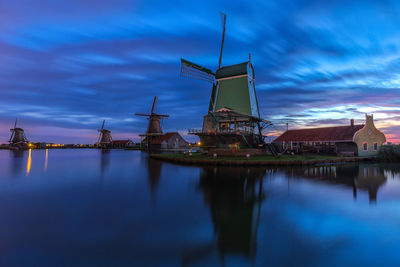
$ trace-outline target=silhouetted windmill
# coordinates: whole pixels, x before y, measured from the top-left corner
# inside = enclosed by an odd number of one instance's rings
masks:
[[[146,143],[147,145],[151,144],[151,141],[152,137],[159,136],[163,134],[160,121],[161,119],[170,117],[167,115],[159,114],[155,113],[155,109],[157,101],[157,97],[155,96],[153,100],[153,103],[149,114],[139,113],[135,113],[136,116],[141,116],[148,117],[149,121],[147,129],[145,134],[141,134],[140,136],[145,137],[145,138],[142,143]]]
[[[102,147],[109,145],[112,141],[111,131],[106,129],[104,129],[105,121],[104,119],[101,128],[98,130],[99,134],[99,135],[98,139],[97,144]]]
[[[144,116],[149,118],[149,121],[146,133],[148,135],[154,134],[155,135],[159,134],[161,135],[163,133],[161,127],[160,120],[163,118],[168,118],[169,116],[170,115],[165,115],[154,113],[157,101],[157,97],[155,95],[150,113],[151,114],[135,113],[136,116]]]
[[[28,141],[26,137],[23,129],[17,127],[17,118],[16,118],[14,126],[11,130],[10,128],[11,135],[9,140],[10,146],[17,147],[23,147],[27,146]]]

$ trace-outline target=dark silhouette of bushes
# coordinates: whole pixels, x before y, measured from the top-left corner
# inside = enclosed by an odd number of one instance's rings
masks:
[[[400,162],[400,145],[384,145],[383,147],[382,145],[379,151],[378,158],[381,160],[379,161],[392,162]]]

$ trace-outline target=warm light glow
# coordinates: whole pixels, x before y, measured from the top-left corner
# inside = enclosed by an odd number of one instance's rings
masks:
[[[201,142],[196,143],[199,145],[197,146],[201,146]]]
[[[44,170],[45,172],[47,170],[48,162],[48,149],[46,149],[45,159]]]
[[[29,175],[31,168],[31,155],[32,149],[29,149],[29,153],[28,151],[29,155],[28,153],[27,167],[26,171],[27,175]]]

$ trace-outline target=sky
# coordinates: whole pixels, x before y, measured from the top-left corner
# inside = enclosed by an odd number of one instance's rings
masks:
[[[209,82],[180,78],[180,57],[184,58],[214,70],[217,68],[221,39],[221,22],[219,11],[227,14],[225,45],[222,60],[223,66],[247,61],[250,52],[255,72],[255,84],[262,117],[274,123],[265,133],[272,137],[284,131],[288,122],[289,128],[318,127],[348,124],[351,117],[358,123],[364,123],[365,113],[373,113],[376,126],[385,133],[389,142],[400,143],[400,72],[400,1],[334,0],[314,1],[310,0],[294,1],[285,0],[251,1],[204,1],[56,0],[0,0],[0,132],[0,143],[7,143],[14,120],[18,116],[18,125],[25,129],[28,140],[61,143],[95,143],[103,118],[114,139],[138,139],[138,134],[144,132],[147,126],[146,118],[134,116],[135,112],[149,112],[154,95],[158,96],[157,112],[171,116],[163,122],[164,131],[178,131],[190,140],[186,133],[188,128],[201,128],[203,117],[207,112],[211,89]]]

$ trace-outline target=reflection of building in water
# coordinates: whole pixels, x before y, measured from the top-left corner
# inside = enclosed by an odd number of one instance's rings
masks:
[[[358,178],[356,182],[357,188],[367,190],[369,194],[370,203],[375,203],[377,199],[377,193],[379,187],[386,183],[387,177],[382,167],[377,164],[369,165],[360,165],[359,171]]]
[[[162,167],[162,163],[163,164],[161,160],[159,160],[148,158],[147,163],[148,175],[149,183],[151,191],[152,199],[154,200],[155,198],[158,185],[159,185]]]
[[[265,172],[265,168],[236,168],[210,167],[202,169],[200,181],[200,187],[203,192],[206,203],[210,205],[211,216],[214,226],[218,249],[222,258],[228,253],[239,254],[253,260],[255,256],[257,241],[257,231],[259,220],[261,204],[263,198],[262,183]]]
[[[110,159],[110,150],[108,149],[103,149],[101,150],[100,165],[100,171],[102,176],[103,176],[109,165]]]
[[[11,171],[14,177],[18,175],[24,170],[25,164],[24,155],[25,151],[21,150],[10,150],[11,156]]]
[[[386,182],[387,178],[382,167],[377,164],[346,164],[344,165],[329,165],[314,167],[284,169],[289,178],[292,177],[302,177],[314,179],[321,181],[349,186],[353,187],[353,192],[355,199],[357,196],[357,191],[359,190],[368,191],[370,203],[376,202],[378,189]]]

